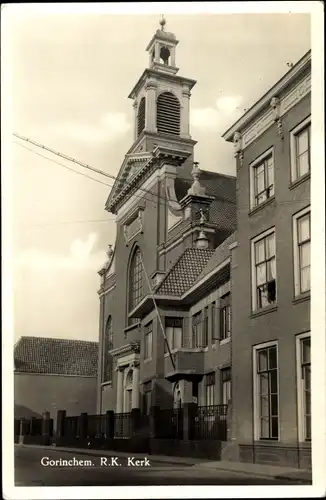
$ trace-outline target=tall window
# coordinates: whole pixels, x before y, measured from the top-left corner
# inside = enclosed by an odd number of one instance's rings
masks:
[[[150,382],[144,383],[143,386],[144,403],[143,408],[145,416],[150,414],[151,403],[152,385],[151,380]]]
[[[170,351],[182,347],[182,336],[183,318],[167,317],[165,319],[165,331],[166,337],[169,345]],[[168,351],[166,343],[165,344],[165,352]]]
[[[310,207],[307,208],[295,215],[293,219],[294,250],[294,273],[295,295],[299,295],[310,290],[310,265],[311,261],[310,256],[311,232]]]
[[[298,354],[299,360],[298,387],[299,395],[298,393],[299,419],[299,429],[300,441],[311,441],[311,346],[310,337],[305,334],[298,337]]]
[[[142,267],[141,254],[139,248],[137,248],[134,253],[131,263],[130,268],[130,287],[129,291],[130,295],[130,305],[129,309],[131,310],[137,305],[141,298],[143,293],[143,271]]]
[[[192,317],[192,346],[196,348],[202,348],[207,347],[208,343],[208,333],[204,326],[205,322],[205,311],[201,311]]]
[[[251,173],[250,172],[251,180],[251,209],[265,202],[275,194],[274,177],[274,169],[273,150],[269,150],[252,163],[250,167]]]
[[[208,406],[213,406],[215,401],[215,372],[213,372],[206,375],[205,376],[205,405]]]
[[[150,323],[144,327],[144,360],[148,360],[151,359],[152,355],[152,334],[153,336],[152,327],[153,323],[152,322]]]
[[[255,432],[257,439],[278,440],[279,434],[278,383],[278,367],[277,344],[267,344],[264,346],[254,348],[255,388],[255,401],[256,427]]]
[[[275,229],[267,233],[252,240],[253,266],[252,272],[253,274],[253,306],[254,310],[263,308],[276,303],[276,265],[275,242]]]
[[[104,372],[103,376],[104,382],[112,381],[113,360],[110,352],[113,348],[113,335],[112,322],[112,318],[110,315],[106,324],[105,332],[104,353]]]
[[[212,344],[215,344],[216,342],[217,337],[218,337],[216,329],[216,315],[217,313],[216,302],[214,301],[211,306],[211,336]]]
[[[222,404],[228,404],[228,403],[231,398],[231,367],[227,367],[229,368],[222,369],[221,372],[222,395]]]
[[[221,297],[220,302],[220,341],[226,340],[226,339],[230,338],[231,334],[231,314],[230,293],[227,294]]]

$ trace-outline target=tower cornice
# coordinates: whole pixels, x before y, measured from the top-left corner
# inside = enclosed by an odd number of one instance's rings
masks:
[[[191,79],[177,75],[167,73],[163,73],[159,71],[147,68],[143,73],[130,93],[128,98],[133,99],[137,96],[138,92],[148,78],[156,78],[162,81],[171,82],[177,82],[187,86],[189,89],[189,91],[194,87],[197,82],[196,80]]]

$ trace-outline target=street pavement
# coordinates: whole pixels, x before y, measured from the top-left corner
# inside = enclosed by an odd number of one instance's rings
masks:
[[[132,453],[129,457],[105,453],[103,457],[83,454],[41,448],[22,446],[15,446],[15,486],[132,486],[155,485],[288,485],[293,483],[286,480],[278,480],[252,476],[244,473],[200,468],[189,465],[157,462],[152,460],[150,456],[133,459]],[[63,460],[69,460],[72,465],[64,464]]]

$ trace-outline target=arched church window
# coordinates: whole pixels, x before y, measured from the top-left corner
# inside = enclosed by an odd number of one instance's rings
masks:
[[[146,102],[145,97],[143,97],[140,102],[138,110],[137,119],[137,135],[139,136],[144,129],[145,127],[145,122],[146,106]]]
[[[159,95],[157,102],[157,129],[158,133],[164,133],[174,135],[180,135],[180,124],[181,108],[180,103],[178,99],[173,93],[169,92],[164,92]]]
[[[112,381],[113,361],[112,356],[109,351],[113,349],[113,337],[112,318],[110,315],[107,321],[105,330],[104,361],[104,381]]]
[[[136,248],[132,257],[130,266],[129,285],[129,310],[131,310],[137,305],[141,298],[143,293],[143,271],[142,267],[141,254],[139,248]]]

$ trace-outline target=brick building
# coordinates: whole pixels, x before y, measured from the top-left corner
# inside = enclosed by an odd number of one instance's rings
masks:
[[[129,95],[134,105],[134,142],[126,155],[106,205],[107,210],[116,215],[117,233],[114,249],[108,251],[109,260],[99,273],[101,277],[100,298],[100,341],[98,383],[98,413],[113,410],[117,413],[128,412],[132,409],[140,409],[146,414],[154,406],[164,409],[195,402],[201,405],[228,403],[231,389],[230,286],[232,252],[236,222],[235,195],[235,178],[199,169],[193,158],[193,151],[196,141],[191,138],[189,127],[190,93],[196,82],[178,75],[176,64],[176,49],[178,42],[174,34],[165,31],[163,24],[161,29],[156,31],[148,46],[149,64]]]
[[[48,411],[52,419],[56,420],[57,410],[66,410],[67,415],[75,415],[84,412],[91,414],[96,414],[96,392],[98,353],[98,343],[85,341],[36,337],[21,337],[15,346],[14,353],[15,370],[14,375],[14,392],[15,418],[22,418],[41,417],[43,412]]]
[[[233,438],[238,445],[241,460],[304,466],[310,461],[311,420],[310,397],[310,172],[311,56],[309,52],[296,64],[223,135],[226,140],[234,143],[237,168],[237,211],[236,264],[232,277],[232,306],[234,311],[232,326],[232,367],[233,383],[232,402],[234,418]]]

